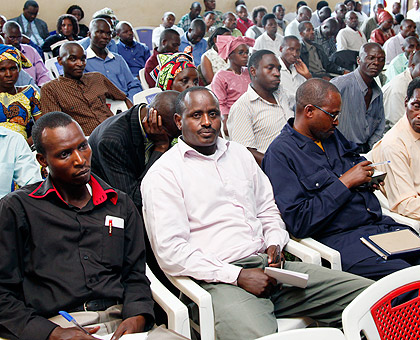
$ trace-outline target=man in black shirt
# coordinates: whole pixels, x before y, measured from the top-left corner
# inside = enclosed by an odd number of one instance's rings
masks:
[[[0,215],[2,220],[0,230],[0,336],[12,339],[49,340],[62,339],[94,339],[75,328],[62,328],[47,319],[57,314],[60,309],[70,312],[89,310],[104,310],[112,306],[122,304],[121,316],[122,322],[114,334],[116,340],[124,333],[140,332],[150,328],[154,321],[153,306],[149,282],[145,274],[145,254],[142,222],[136,207],[126,194],[112,188],[90,172],[91,150],[79,125],[66,114],[52,111],[38,120],[32,133],[39,163],[49,169],[50,173],[46,180],[23,188],[4,197],[0,202]],[[96,327],[90,329],[91,334],[99,331]]]

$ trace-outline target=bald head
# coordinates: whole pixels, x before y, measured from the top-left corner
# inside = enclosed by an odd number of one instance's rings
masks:
[[[76,42],[66,42],[60,47],[59,52],[59,57],[62,58],[66,56],[73,51],[80,51],[84,52],[84,50],[82,46]]]
[[[155,109],[162,118],[162,123],[168,133],[169,138],[174,138],[180,136],[180,131],[177,127],[174,120],[174,116],[176,111],[175,107],[176,101],[180,92],[176,91],[169,90],[158,93],[154,98],[150,105],[151,107]]]
[[[76,42],[67,42],[60,47],[58,60],[59,64],[63,66],[64,77],[72,79],[80,79],[83,75],[84,70],[86,65],[86,58],[83,47]]]
[[[307,6],[301,6],[298,10],[298,11],[296,19],[299,22],[308,21],[311,19],[312,13],[311,9]]]
[[[322,107],[328,102],[328,98],[327,93],[332,92],[340,94],[340,93],[336,86],[329,82],[320,78],[311,78],[301,85],[298,89],[296,93],[296,116],[303,113],[304,107],[310,104],[315,105]]]

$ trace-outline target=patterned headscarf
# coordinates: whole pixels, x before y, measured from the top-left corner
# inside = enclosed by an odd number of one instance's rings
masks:
[[[392,20],[393,18],[390,13],[384,10],[380,12],[379,11],[378,18],[378,23],[379,25],[386,21],[391,19]]]
[[[157,56],[159,64],[156,68],[154,73],[158,72],[157,77],[156,86],[160,87],[163,90],[170,90],[172,86],[174,80],[177,74],[187,68],[196,68],[194,64],[193,59],[190,55],[183,53],[176,53],[174,54],[158,54]]]
[[[255,40],[251,38],[239,36],[239,37],[230,36],[226,35],[218,35],[217,38],[216,45],[218,49],[218,53],[221,58],[225,60],[227,60],[230,54],[239,46],[243,44],[245,44],[251,47],[253,47],[255,42]]]
[[[32,66],[31,62],[16,48],[10,45],[6,45],[0,44],[0,62],[7,60],[11,60],[15,62],[18,66],[19,72],[22,68],[28,68]]]

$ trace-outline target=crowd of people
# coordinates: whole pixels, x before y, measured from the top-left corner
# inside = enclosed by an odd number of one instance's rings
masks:
[[[132,23],[118,19],[112,8],[104,8],[94,13],[88,27],[79,23],[84,17],[83,9],[75,4],[57,18],[56,31],[50,32],[45,22],[37,17],[39,6],[35,0],[25,1],[21,15],[8,20],[0,15],[0,336],[6,339],[93,339],[93,334],[113,334],[115,340],[125,334],[149,331],[156,322],[149,282],[145,274],[146,263],[166,285],[170,285],[164,274],[193,277],[212,297],[217,339],[254,339],[277,331],[276,317],[308,316],[325,325],[341,327],[341,312],[365,287],[389,274],[420,263],[418,255],[385,260],[359,241],[361,237],[404,229],[415,230],[384,215],[374,190],[381,190],[388,200],[390,211],[420,221],[420,146],[420,43],[417,29],[420,25],[419,0],[404,16],[399,2],[392,3],[388,12],[380,2],[374,4],[370,18],[363,12],[359,1],[346,0],[332,8],[326,0],[319,1],[313,11],[304,0],[296,3],[296,11],[288,14],[281,3],[269,9],[261,5],[249,10],[244,0],[234,2],[235,10],[224,13],[216,9],[216,0],[195,1],[178,21],[174,12],[163,12],[161,25],[153,30],[151,46],[136,40]],[[284,260],[283,249],[290,237],[315,239],[339,252],[343,271],[333,271],[323,267]],[[263,270],[270,265],[309,274],[308,288],[282,287]],[[79,317],[89,334],[68,326],[56,315],[63,309]],[[115,115],[106,100],[121,101],[128,109]],[[63,75],[51,74],[44,63],[54,57]],[[154,88],[152,99],[135,102],[136,95]],[[371,184],[376,171],[387,172],[383,184]]]

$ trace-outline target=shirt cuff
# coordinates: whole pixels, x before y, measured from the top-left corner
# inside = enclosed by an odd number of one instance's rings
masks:
[[[337,179],[334,183],[327,187],[326,191],[327,191],[335,202],[340,206],[347,202],[351,196],[352,194],[350,190],[337,178]]]
[[[237,266],[228,263],[226,264],[225,264],[221,270],[221,271],[217,277],[217,281],[224,283],[232,284],[237,285],[237,279],[242,269],[241,267]]]
[[[36,316],[36,317],[30,320],[24,329],[20,337],[20,340],[47,340],[51,333],[58,325],[40,316]]]

